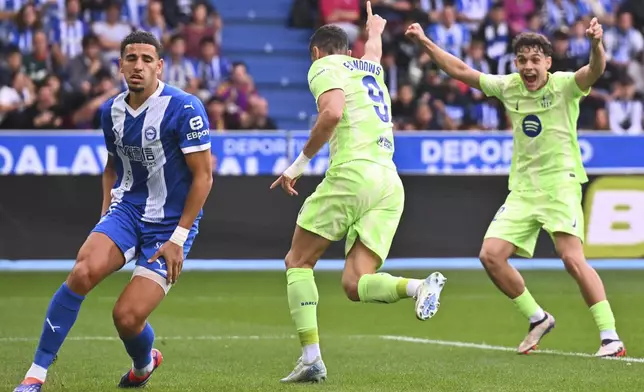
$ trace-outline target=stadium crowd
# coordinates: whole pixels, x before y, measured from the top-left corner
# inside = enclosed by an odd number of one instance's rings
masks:
[[[166,63],[163,80],[197,95],[204,101],[214,130],[275,129],[279,126],[269,116],[268,103],[256,90],[244,63],[230,59],[219,50],[224,24],[215,7],[216,0],[121,0],[0,0],[0,48],[3,60],[0,65],[0,129],[94,129],[98,127],[97,110],[102,103],[125,88],[117,70],[120,40],[136,27],[152,32],[164,43]],[[412,21],[422,22],[432,40],[480,71],[503,74],[514,71],[511,49],[512,38],[522,31],[542,32],[551,38],[554,50],[552,71],[573,71],[588,61],[589,43],[583,34],[591,16],[597,16],[604,27],[608,64],[605,74],[582,104],[578,128],[634,134],[643,133],[644,54],[644,2],[640,0],[508,0],[496,2],[489,0],[372,0],[374,11],[388,20],[382,60],[393,101],[392,108],[396,130],[478,130],[507,129],[507,119],[499,102],[448,78],[402,34]],[[302,0],[309,4],[318,23],[336,23],[348,32],[354,56],[361,57],[365,44],[363,0]]]
[[[251,78],[243,62],[232,62],[219,52],[222,27],[222,21],[212,3],[195,0],[108,1],[96,0],[0,0],[0,41],[3,62],[0,71],[0,129],[98,129],[98,109],[102,103],[127,88],[118,73],[118,64],[120,41],[135,28],[153,32],[165,46],[163,81],[199,96],[205,103],[212,129],[277,129],[268,115],[268,102],[256,92]]]

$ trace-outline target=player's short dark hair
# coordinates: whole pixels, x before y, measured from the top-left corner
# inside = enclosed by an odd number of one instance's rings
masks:
[[[310,40],[309,49],[312,53],[313,47],[317,47],[321,50],[328,54],[343,54],[347,52],[349,48],[348,36],[344,30],[334,25],[324,25],[316,30]]]
[[[514,55],[517,55],[521,52],[526,48],[536,48],[537,51],[541,51],[546,57],[552,56],[553,50],[552,44],[547,37],[541,34],[530,32],[526,32],[518,35],[513,41],[512,46]]]
[[[159,41],[154,34],[141,30],[137,30],[132,32],[125,37],[121,43],[120,52],[122,58],[124,53],[127,46],[131,44],[146,44],[150,45],[154,47],[159,57],[163,49],[162,45]]]

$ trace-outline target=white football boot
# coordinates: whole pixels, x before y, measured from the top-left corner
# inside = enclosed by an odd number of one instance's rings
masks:
[[[440,294],[447,280],[440,272],[431,273],[418,288],[415,297],[416,301],[415,306],[416,316],[419,320],[424,321],[434,316],[437,312],[440,306]]]
[[[602,341],[601,346],[595,355],[597,357],[622,357],[626,356],[626,350],[625,346],[621,340],[615,340],[606,339]]]
[[[312,363],[308,364],[304,363],[302,357],[299,358],[293,371],[286,377],[279,380],[283,383],[318,383],[326,380],[327,372],[325,365],[320,356],[318,356]]]
[[[538,322],[532,323],[530,325],[529,332],[519,346],[517,350],[519,354],[528,354],[538,348],[538,345],[541,339],[555,327],[555,318],[545,311],[546,316]]]

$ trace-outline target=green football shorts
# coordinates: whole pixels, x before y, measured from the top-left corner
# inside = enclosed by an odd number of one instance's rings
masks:
[[[520,256],[532,258],[534,251],[541,227],[548,232],[553,239],[553,233],[562,232],[576,236],[584,242],[584,216],[582,208],[582,195],[581,184],[571,183],[545,190],[535,191],[512,191],[494,217],[486,233],[485,238],[498,238],[514,244],[518,249],[516,253]]]
[[[401,179],[396,171],[373,162],[362,160],[354,160],[329,168],[323,180],[316,189],[305,201],[298,215],[297,224],[302,228],[332,241],[339,241],[346,235],[345,255],[350,251],[358,237],[362,243],[379,256],[382,264],[387,257],[404,208],[404,190]]]

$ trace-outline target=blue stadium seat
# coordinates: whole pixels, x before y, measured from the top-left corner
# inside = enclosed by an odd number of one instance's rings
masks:
[[[247,65],[252,76],[257,86],[264,84],[270,84],[274,87],[288,86],[291,87],[299,87],[304,89],[308,89],[307,75],[311,62],[306,56],[297,57],[258,54],[242,56],[243,60]],[[237,58],[237,56],[232,57]]]

